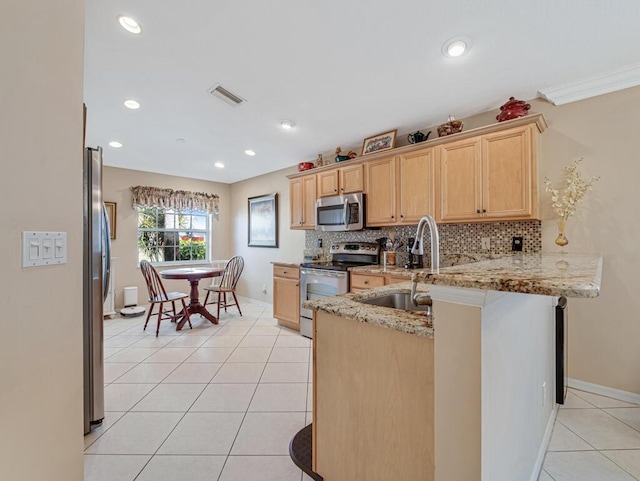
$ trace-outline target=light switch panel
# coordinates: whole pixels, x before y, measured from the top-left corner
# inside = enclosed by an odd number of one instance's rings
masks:
[[[33,267],[58,264],[62,264],[67,262],[67,232],[48,232],[26,231],[22,233],[23,241],[23,246],[22,267]]]

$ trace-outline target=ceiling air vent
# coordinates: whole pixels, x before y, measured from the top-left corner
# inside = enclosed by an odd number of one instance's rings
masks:
[[[213,87],[209,90],[209,93],[218,98],[233,106],[239,106],[245,103],[247,101],[240,97],[218,84]]]

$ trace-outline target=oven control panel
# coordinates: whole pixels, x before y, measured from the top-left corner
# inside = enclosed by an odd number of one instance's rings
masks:
[[[330,245],[330,254],[357,254],[378,255],[379,247],[377,243],[355,242],[341,242]]]

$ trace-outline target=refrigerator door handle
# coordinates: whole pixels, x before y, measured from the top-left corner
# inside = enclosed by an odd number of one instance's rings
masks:
[[[102,234],[104,246],[103,254],[104,258],[103,261],[104,268],[103,283],[103,303],[105,302],[107,297],[111,274],[111,249],[110,226],[108,217],[104,203],[102,204],[103,230]]]

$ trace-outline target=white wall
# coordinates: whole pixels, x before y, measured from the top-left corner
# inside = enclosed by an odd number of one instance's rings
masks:
[[[240,255],[244,257],[245,263],[244,271],[238,285],[238,293],[243,296],[264,302],[272,303],[272,261],[302,262],[304,246],[304,231],[290,230],[289,187],[289,182],[286,176],[296,172],[297,168],[293,167],[232,184],[231,189],[231,201],[233,224],[233,255]],[[273,193],[278,192],[278,210],[279,248],[248,247],[248,198]],[[266,288],[266,294],[262,290],[263,284]]]
[[[625,391],[640,394],[640,323],[637,316],[640,311],[639,281],[640,261],[638,242],[640,235],[640,217],[637,212],[640,201],[640,163],[635,137],[640,121],[640,87],[636,87],[557,107],[541,100],[528,101],[532,106],[531,112],[543,112],[550,128],[541,135],[541,152],[539,158],[539,178],[549,177],[556,185],[561,182],[563,168],[576,159],[584,158],[581,168],[586,177],[601,176],[600,180],[579,207],[576,215],[567,222],[568,252],[601,252],[604,257],[601,295],[595,299],[569,299],[569,377],[576,379]],[[556,217],[551,208],[549,195],[541,189],[541,204],[543,251],[558,252],[559,248],[554,242],[557,235]],[[465,120],[465,129],[495,122],[496,110]]]
[[[0,479],[15,481],[79,481],[83,479],[82,298],[82,113],[83,79],[84,5],[83,0],[4,0],[0,9],[0,167],[0,200],[2,207],[0,250],[4,256],[0,287],[1,326],[0,347]],[[26,269],[21,268],[21,234],[23,230],[64,231],[68,233],[68,264]]]

